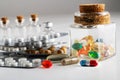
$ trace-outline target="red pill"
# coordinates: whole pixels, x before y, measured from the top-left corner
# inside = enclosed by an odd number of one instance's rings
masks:
[[[90,66],[93,67],[97,66],[98,64],[99,63],[95,60],[90,60]]]
[[[49,60],[43,60],[41,64],[43,68],[48,68],[52,67],[52,62]]]

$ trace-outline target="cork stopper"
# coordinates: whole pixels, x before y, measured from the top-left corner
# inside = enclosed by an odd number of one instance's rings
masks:
[[[105,4],[81,4],[79,7],[81,13],[86,13],[99,12],[103,12],[105,9]]]
[[[22,16],[17,16],[17,19],[19,23],[21,23],[24,17]]]
[[[4,25],[7,23],[8,19],[7,17],[2,17],[1,20]]]
[[[32,21],[36,21],[36,18],[39,16],[36,14],[31,14]]]

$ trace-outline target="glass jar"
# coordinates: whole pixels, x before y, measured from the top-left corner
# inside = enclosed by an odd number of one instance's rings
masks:
[[[78,56],[81,58],[79,59],[89,59],[87,60],[94,59],[100,61],[101,61],[110,57],[114,55],[115,55],[115,42],[116,34],[115,36],[116,31],[116,27],[115,23],[112,23],[103,25],[89,26],[83,26],[79,24],[73,24],[70,29],[71,31],[71,55]]]

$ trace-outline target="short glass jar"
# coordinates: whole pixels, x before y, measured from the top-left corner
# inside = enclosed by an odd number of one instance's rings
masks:
[[[115,23],[112,23],[103,25],[87,26],[83,26],[79,24],[74,24],[70,27],[71,33],[71,55],[75,56],[79,56],[81,60],[82,59],[89,59],[87,60],[94,59],[100,61],[104,60],[114,55],[115,55],[115,48],[116,32],[116,25]]]

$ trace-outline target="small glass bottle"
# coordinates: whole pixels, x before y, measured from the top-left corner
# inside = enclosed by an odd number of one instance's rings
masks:
[[[15,36],[14,34],[16,42],[19,42],[21,39],[23,43],[23,40],[26,40],[26,28],[24,24],[24,20],[25,20],[23,16],[17,16],[16,19],[16,26],[14,28],[14,32]]]
[[[12,36],[10,27],[8,18],[6,17],[2,17],[1,20],[1,28],[2,26],[1,30],[3,33],[1,37],[2,37],[2,44],[0,45],[11,46],[12,44],[12,39],[13,37]]]
[[[31,14],[30,21],[30,23],[27,27],[27,34],[28,40],[32,40],[31,39],[36,41],[38,38],[40,34],[40,25],[38,23],[39,19],[37,14]]]

